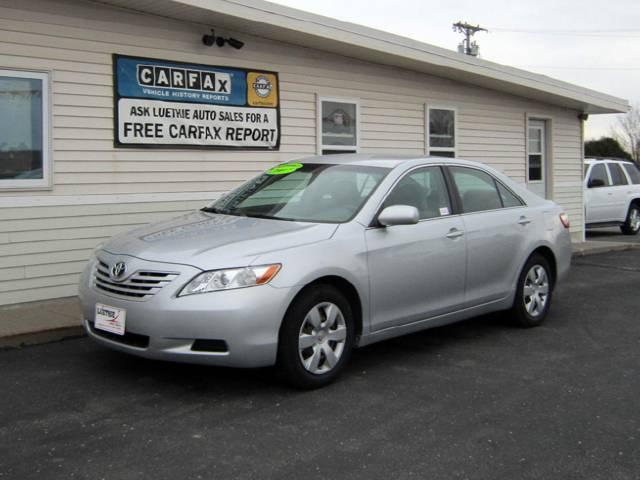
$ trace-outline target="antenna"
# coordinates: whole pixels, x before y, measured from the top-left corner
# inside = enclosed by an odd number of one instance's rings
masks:
[[[459,21],[453,25],[453,31],[463,33],[465,37],[462,42],[458,46],[458,52],[461,53],[472,56],[477,57],[479,53],[479,46],[475,41],[471,42],[471,37],[476,33],[480,31],[488,32],[488,30],[477,25],[472,25],[466,22]]]

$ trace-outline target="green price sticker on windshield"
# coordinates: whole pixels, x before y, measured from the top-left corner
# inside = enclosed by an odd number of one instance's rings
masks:
[[[285,163],[287,164],[282,164],[272,168],[265,173],[272,175],[279,175],[288,174],[293,172],[303,167],[303,164],[299,163]]]

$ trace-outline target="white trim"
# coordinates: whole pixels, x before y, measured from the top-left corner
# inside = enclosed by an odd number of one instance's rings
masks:
[[[169,202],[186,201],[196,201],[211,202],[225,192],[178,192],[176,193],[127,194],[114,195],[110,194],[104,195],[44,195],[36,196],[32,195],[26,196],[0,196],[0,208],[27,207],[62,206],[75,205],[95,205],[129,203]]]
[[[52,141],[51,102],[51,76],[49,71],[39,71],[21,70],[5,68],[0,69],[0,76],[19,78],[36,79],[42,81],[42,159],[43,179],[0,179],[0,191],[13,190],[43,190],[51,188],[51,173],[53,169]]]
[[[454,157],[457,157],[458,134],[458,108],[449,106],[425,104],[425,151],[427,155],[432,155],[432,152],[452,152]],[[431,110],[442,110],[453,111],[454,117],[454,147],[430,147],[430,120],[429,118]]]
[[[324,96],[320,94],[316,94],[316,150],[318,155],[321,155],[323,150],[334,150],[351,152],[355,150],[356,154],[360,152],[360,101],[358,98],[346,97]],[[322,143],[323,139],[322,124],[322,102],[333,102],[351,104],[355,105],[355,120],[356,124],[355,127],[356,145],[352,146],[344,145],[325,145]]]

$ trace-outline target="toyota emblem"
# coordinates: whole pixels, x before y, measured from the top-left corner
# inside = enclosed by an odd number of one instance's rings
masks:
[[[113,265],[110,271],[110,274],[111,278],[115,280],[119,279],[123,276],[126,271],[126,266],[124,262],[120,261]]]

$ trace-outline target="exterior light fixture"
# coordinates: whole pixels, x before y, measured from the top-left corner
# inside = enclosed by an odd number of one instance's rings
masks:
[[[240,49],[244,46],[244,42],[234,38],[224,38],[220,36],[216,36],[213,28],[210,35],[206,34],[202,37],[202,41],[204,45],[211,47],[215,44],[219,47],[224,47],[225,43],[236,49]]]

